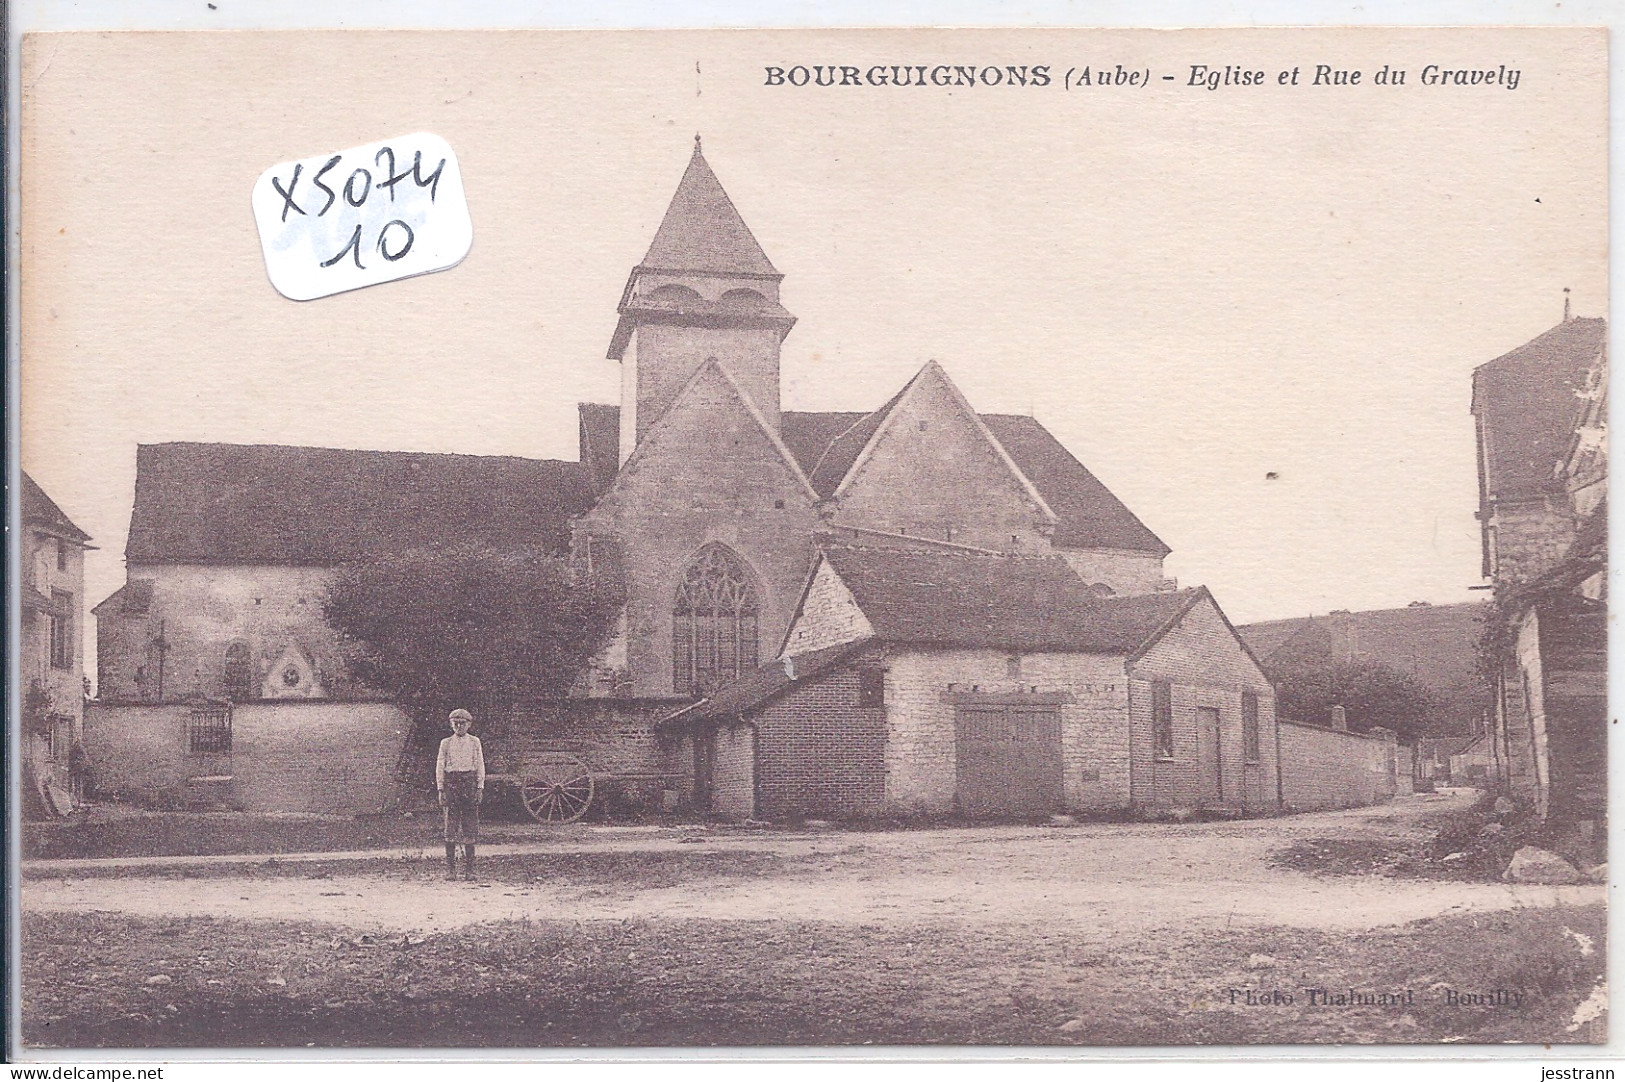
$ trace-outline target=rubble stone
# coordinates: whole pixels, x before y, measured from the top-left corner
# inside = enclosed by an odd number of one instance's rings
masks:
[[[1542,884],[1573,884],[1581,881],[1582,877],[1579,871],[1557,854],[1532,846],[1526,846],[1517,850],[1503,876],[1504,881],[1512,882]]]

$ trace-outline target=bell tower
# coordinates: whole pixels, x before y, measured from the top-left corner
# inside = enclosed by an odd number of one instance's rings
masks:
[[[619,320],[607,355],[623,365],[619,459],[623,464],[692,376],[707,360],[715,357],[776,432],[779,424],[780,344],[796,320],[779,302],[780,275],[766,256],[707,163],[697,134],[692,157],[645,257],[630,273],[618,308]]]

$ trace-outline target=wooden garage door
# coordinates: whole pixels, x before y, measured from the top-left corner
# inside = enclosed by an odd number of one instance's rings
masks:
[[[960,705],[956,709],[956,766],[958,799],[961,814],[975,817],[1046,815],[1061,808],[1063,796],[1060,707],[1049,705]]]

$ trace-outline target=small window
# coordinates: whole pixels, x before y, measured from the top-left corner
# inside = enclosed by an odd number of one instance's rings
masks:
[[[1166,681],[1155,681],[1152,686],[1152,701],[1154,753],[1158,759],[1172,759],[1174,755],[1174,741],[1171,685]]]
[[[232,726],[231,707],[229,703],[211,703],[192,708],[189,720],[189,750],[192,755],[229,753],[232,749]]]
[[[50,665],[57,669],[72,669],[74,661],[73,619],[73,594],[53,590],[49,626],[50,644]]]
[[[862,709],[877,709],[885,706],[885,672],[879,668],[858,668],[858,706]]]
[[[68,564],[68,547],[61,538],[53,539],[55,548],[56,566],[59,571],[66,571]]]
[[[1242,692],[1242,723],[1245,760],[1249,762],[1258,762],[1260,758],[1260,745],[1258,699],[1257,693],[1249,689]]]

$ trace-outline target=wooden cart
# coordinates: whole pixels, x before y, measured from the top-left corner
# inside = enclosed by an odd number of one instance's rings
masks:
[[[500,761],[507,769],[487,775],[487,782],[515,786],[521,804],[533,818],[542,823],[566,823],[578,820],[586,813],[605,783],[658,783],[667,787],[680,776],[673,772],[594,769],[584,756],[588,750],[578,746],[560,746],[555,748],[529,749]]]

